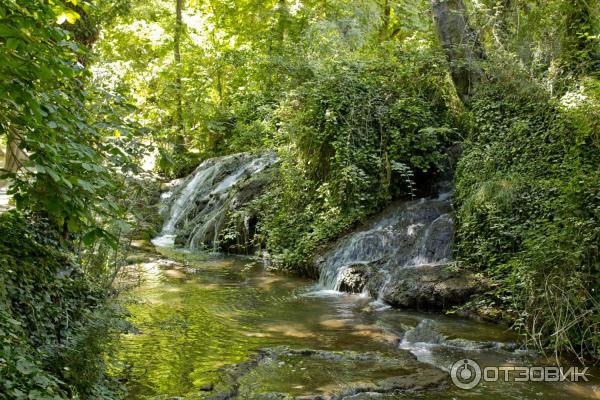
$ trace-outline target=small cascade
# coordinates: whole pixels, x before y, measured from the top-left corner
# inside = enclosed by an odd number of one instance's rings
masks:
[[[373,219],[363,228],[344,237],[316,263],[320,273],[319,283],[324,289],[357,292],[367,291],[381,304],[391,292],[395,291],[399,280],[404,279],[402,271],[412,270],[411,274],[416,275],[420,270],[431,274],[433,269],[438,269],[450,262],[454,226],[451,214],[451,206],[448,194],[434,199],[423,199],[401,203],[391,207]],[[363,287],[356,287],[357,283]]]
[[[277,160],[273,153],[255,155],[248,153],[242,153],[227,156],[209,159],[200,164],[192,175],[177,185],[171,192],[164,194],[162,198],[166,201],[161,212],[165,218],[160,235],[152,241],[154,245],[166,247],[173,246],[176,238],[184,240],[187,247],[193,250],[210,246],[217,251],[219,235],[227,222],[227,215],[233,206],[237,195],[245,189],[257,191],[261,188],[248,183],[258,174]]]

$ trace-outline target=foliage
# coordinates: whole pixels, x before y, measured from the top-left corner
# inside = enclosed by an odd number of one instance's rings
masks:
[[[456,195],[458,210],[457,254],[466,264],[483,270],[491,278],[492,288],[481,304],[499,307],[510,321],[535,344],[559,353],[565,350],[582,357],[598,357],[600,353],[600,321],[599,317],[600,263],[598,248],[600,241],[600,201],[598,170],[600,163],[600,142],[598,120],[600,109],[600,87],[596,79],[584,79],[579,90],[567,93],[559,99],[553,98],[534,80],[504,58],[491,62],[495,80],[482,87],[473,104],[472,128],[457,168]]]
[[[116,385],[104,376],[104,363],[102,356],[107,341],[122,323],[106,299],[104,287],[90,279],[65,248],[58,234],[46,220],[36,219],[34,223],[27,222],[16,210],[0,215],[0,346],[0,397],[10,399],[114,398]]]
[[[243,1],[234,2],[184,2],[184,27],[180,45],[181,63],[174,64],[176,21],[173,1],[131,2],[131,12],[118,17],[106,28],[96,50],[95,72],[107,89],[129,92],[139,107],[138,121],[149,127],[160,154],[158,169],[169,176],[182,176],[191,171],[200,160],[214,156],[267,148],[276,150],[283,160],[272,189],[254,206],[262,212],[262,234],[269,250],[288,266],[305,264],[318,244],[331,239],[368,214],[383,208],[394,197],[415,195],[417,180],[421,189],[443,162],[443,149],[453,134],[446,121],[447,80],[438,53],[434,50],[426,2],[355,2],[342,0],[333,2]],[[183,129],[186,152],[174,152],[175,129]],[[176,126],[178,95],[184,100],[183,127]],[[182,76],[181,89],[174,83]]]
[[[129,117],[135,110],[118,92],[105,90],[95,85],[86,66],[89,53],[84,46],[93,43],[95,26],[102,18],[98,7],[107,2],[76,2],[4,1],[0,6],[0,107],[0,131],[8,143],[24,151],[25,156],[18,158],[16,171],[3,171],[3,177],[10,180],[9,194],[13,196],[20,212],[1,215],[0,264],[0,315],[2,350],[0,361],[2,380],[0,393],[7,398],[114,398],[117,385],[104,377],[104,355],[110,335],[121,323],[118,310],[107,300],[108,288],[119,267],[116,250],[122,232],[129,229],[126,220],[136,221],[120,199],[125,197],[124,175],[139,171],[138,163],[147,151],[135,138],[145,131]]]
[[[444,74],[436,75],[432,68],[424,74],[425,66],[436,62],[436,54],[413,53],[398,47],[394,56],[388,58],[383,56],[325,63],[312,71],[312,78],[289,93],[275,112],[277,129],[274,139],[282,159],[277,184],[263,201],[266,205],[261,229],[267,237],[268,250],[279,255],[283,264],[289,266],[307,265],[317,246],[336,236],[361,219],[387,205],[392,198],[416,195],[415,187],[422,189],[434,173],[440,170],[445,159],[444,148],[450,141],[453,130],[445,126],[447,114],[443,98]]]
[[[481,38],[487,43],[490,54],[499,56],[505,53],[511,54],[529,70],[531,76],[541,80],[554,93],[564,93],[573,85],[577,85],[577,77],[598,73],[600,63],[600,21],[597,16],[600,11],[600,2],[596,0],[548,0],[543,2],[529,1],[485,0],[474,2],[466,2],[472,4],[473,16]]]
[[[288,91],[310,78],[311,69],[323,60],[333,60],[383,41],[410,37],[416,44],[425,37],[430,40],[429,19],[422,14],[427,8],[427,2],[389,2],[388,15],[382,2],[371,0],[360,3],[344,0],[334,2],[273,0],[260,2],[244,0],[233,2],[211,1],[203,2],[185,1],[183,15],[184,27],[180,45],[181,62],[175,66],[173,51],[176,28],[174,1],[161,0],[152,2],[132,1],[130,12],[117,16],[103,31],[103,35],[95,50],[94,72],[108,89],[124,92],[140,108],[136,120],[151,130],[152,134],[149,138],[160,150],[159,170],[169,176],[184,176],[201,159],[241,151],[256,150],[268,146],[273,134],[272,113]],[[174,154],[173,138],[178,134],[177,129],[183,130],[186,153]],[[175,124],[179,96],[183,103],[182,128]],[[181,88],[176,83],[179,75],[182,81]]]
[[[0,5],[0,57],[3,61],[0,65],[0,106],[4,111],[0,117],[1,132],[8,135],[8,141],[16,143],[27,154],[27,158],[20,160],[17,172],[7,171],[4,175],[12,180],[10,190],[19,208],[38,211],[49,217],[52,222],[63,228],[63,232],[95,231],[98,216],[113,215],[117,210],[116,204],[107,200],[114,188],[114,167],[131,168],[129,156],[124,149],[126,140],[109,138],[131,136],[139,128],[119,118],[133,111],[119,96],[99,90],[88,82],[88,72],[78,60],[87,51],[73,40],[71,33],[58,24],[62,22],[75,23],[79,17],[66,3],[59,2],[49,3],[34,1],[15,2],[9,1]]]
[[[6,171],[18,209],[30,211],[25,218],[16,214],[1,215],[2,280],[0,319],[4,353],[0,364],[9,378],[1,383],[13,397],[110,397],[102,383],[101,346],[112,314],[102,292],[118,274],[133,237],[150,238],[157,226],[153,205],[158,185],[139,178],[140,167],[149,153],[157,157],[156,170],[167,177],[183,177],[205,158],[245,151],[274,150],[281,157],[268,190],[250,206],[259,218],[259,238],[280,266],[293,270],[306,269],[318,249],[396,198],[428,194],[428,187],[442,172],[449,147],[459,141],[463,149],[456,175],[457,255],[464,265],[487,274],[492,288],[479,302],[504,309],[504,316],[539,346],[596,358],[600,355],[599,279],[600,157],[600,112],[598,0],[505,1],[489,0],[467,2],[474,26],[487,53],[486,76],[467,112],[459,108],[435,42],[426,0],[302,1],[284,0],[184,1],[181,25],[176,21],[176,0],[3,1],[0,5],[0,138],[26,152],[16,171]]]

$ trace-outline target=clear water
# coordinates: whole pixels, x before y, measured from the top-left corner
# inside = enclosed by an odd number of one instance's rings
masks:
[[[322,290],[311,281],[264,271],[261,265],[244,258],[217,258],[207,259],[183,253],[188,268],[158,267],[146,263],[143,283],[132,292],[136,301],[130,305],[131,320],[140,332],[123,335],[116,347],[114,375],[126,381],[130,399],[206,398],[212,394],[200,389],[220,380],[219,368],[251,359],[258,349],[282,346],[357,353],[376,352],[379,361],[333,360],[285,357],[253,369],[241,379],[238,398],[254,399],[265,393],[283,393],[293,396],[337,393],[345,387],[366,382],[375,382],[389,377],[439,369],[447,370],[454,361],[467,357],[486,365],[532,364],[528,353],[479,348],[482,342],[507,343],[515,340],[514,336],[497,326],[450,316],[396,310],[380,306],[367,296],[343,294],[330,290]],[[592,384],[514,383],[482,384],[475,389],[467,391],[456,388],[450,382],[445,388],[383,398],[425,398],[559,399],[568,398],[588,398],[592,396]],[[447,339],[464,338],[460,346]],[[399,343],[397,338],[407,331],[406,338]],[[424,363],[415,362],[411,353]],[[420,324],[423,329],[410,331]]]

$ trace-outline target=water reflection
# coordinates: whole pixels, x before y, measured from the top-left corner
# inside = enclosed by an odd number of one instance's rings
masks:
[[[130,306],[131,319],[140,333],[122,336],[116,357],[119,362],[113,374],[128,381],[129,399],[152,399],[164,396],[198,396],[200,389],[216,381],[221,367],[246,361],[259,349],[285,345],[294,348],[306,348],[331,351],[378,352],[383,359],[405,361],[408,349],[421,361],[446,370],[457,359],[468,357],[475,359],[483,365],[502,365],[524,363],[529,355],[508,350],[500,344],[514,341],[515,337],[499,327],[449,316],[386,309],[378,310],[369,298],[317,290],[311,281],[264,272],[260,266],[248,267],[248,259],[224,258],[197,261],[190,257],[188,269],[177,268],[172,265],[161,269],[150,263],[144,264],[145,281],[133,293],[139,301]],[[246,385],[240,394],[253,399],[247,390],[272,390],[295,395],[335,392],[345,385],[358,385],[416,371],[407,364],[338,362],[310,359],[295,358],[261,366],[243,378]],[[578,385],[497,383],[481,385],[472,391],[463,391],[450,386],[441,392],[411,393],[410,398],[536,398],[590,398],[591,386]],[[432,340],[431,331],[444,340]]]

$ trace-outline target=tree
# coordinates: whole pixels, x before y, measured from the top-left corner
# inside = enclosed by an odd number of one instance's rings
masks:
[[[486,57],[477,35],[469,23],[465,6],[462,0],[432,0],[431,2],[434,25],[440,41],[450,64],[450,72],[459,97],[465,104],[469,104],[477,85],[483,77],[481,69],[477,63]]]
[[[7,136],[7,140],[4,169],[11,173],[17,173],[21,167],[22,161],[26,160],[26,155],[19,147],[19,141],[15,134],[10,134],[10,132]]]
[[[174,150],[174,154],[182,153],[185,149],[185,138],[184,134],[185,126],[183,118],[183,104],[182,71],[181,48],[181,41],[183,30],[183,21],[182,17],[183,5],[184,0],[175,0],[176,2],[174,41],[174,49],[173,51],[175,67],[175,84],[176,106],[174,121],[174,125],[176,130],[176,134]]]

